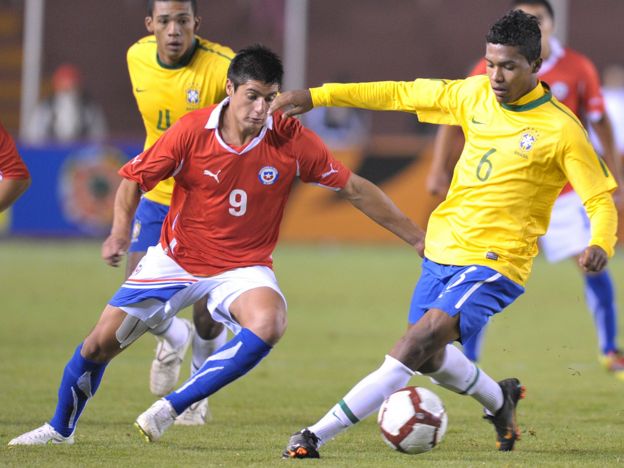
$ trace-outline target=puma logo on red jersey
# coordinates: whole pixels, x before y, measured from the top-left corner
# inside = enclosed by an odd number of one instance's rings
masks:
[[[204,170],[204,175],[210,176],[211,177],[215,179],[217,183],[220,183],[219,176],[220,172],[222,172],[222,170],[220,170],[216,173],[211,172],[213,171],[208,170]]]

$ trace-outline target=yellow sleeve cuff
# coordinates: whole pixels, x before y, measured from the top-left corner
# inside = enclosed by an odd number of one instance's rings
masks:
[[[596,245],[602,248],[610,258],[615,254],[615,246],[617,239],[618,214],[610,192],[604,192],[591,198],[585,202],[585,208],[590,219],[591,225],[591,239],[589,245]]]

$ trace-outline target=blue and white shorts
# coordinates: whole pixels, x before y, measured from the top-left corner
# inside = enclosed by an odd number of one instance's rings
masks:
[[[128,314],[141,320],[150,328],[156,327],[163,321],[175,316],[179,311],[208,295],[207,308],[214,320],[223,323],[235,334],[242,328],[229,312],[230,305],[244,292],[260,287],[269,287],[279,294],[286,305],[286,301],[279,287],[273,271],[265,266],[244,267],[231,270],[209,277],[194,276],[187,272],[165,253],[159,244],[149,248],[135,270],[108,303],[120,308]]]
[[[138,204],[133,223],[131,234],[131,240],[128,252],[146,252],[149,247],[158,245],[164,220],[169,210],[169,206],[158,203],[142,197]]]
[[[460,313],[460,341],[464,341],[475,334],[485,326],[491,316],[500,312],[524,292],[524,288],[491,268],[479,265],[460,266],[442,265],[429,260],[425,258],[422,265],[422,273],[413,293],[408,319],[410,324],[414,324],[430,309],[434,308],[442,310],[452,317]]]
[[[546,233],[540,240],[540,247],[549,262],[555,262],[579,255],[588,247],[591,237],[591,225],[581,199],[575,192],[571,191],[559,196],[554,204],[548,229]]]

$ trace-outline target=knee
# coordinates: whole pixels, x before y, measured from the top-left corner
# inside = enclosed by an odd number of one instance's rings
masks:
[[[249,324],[247,327],[263,340],[266,343],[271,346],[277,344],[286,331],[287,325],[287,320],[285,310],[277,310],[267,313],[259,313],[256,320]]]
[[[280,314],[275,314],[275,316],[268,320],[263,324],[261,329],[263,336],[258,335],[269,345],[274,346],[281,338],[284,334],[286,330],[287,326],[287,320],[285,312]]]
[[[81,351],[81,356],[90,361],[101,363],[109,362],[119,351],[115,352],[115,348],[119,349],[119,344],[118,342],[113,346],[108,342],[95,334],[91,334],[84,340]]]

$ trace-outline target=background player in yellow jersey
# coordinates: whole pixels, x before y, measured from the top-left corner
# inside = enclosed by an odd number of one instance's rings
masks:
[[[221,101],[226,95],[225,88],[227,69],[235,53],[229,48],[196,36],[201,21],[195,0],[148,0],[145,26],[151,34],[134,43],[127,52],[127,62],[134,95],[146,129],[145,148],[151,147],[164,131],[186,113]],[[191,373],[200,368],[206,358],[225,343],[228,333],[222,325],[211,319],[204,300],[194,305],[193,315],[195,327],[187,320],[175,317],[152,331],[159,339],[150,374],[150,389],[155,395],[164,396],[176,387],[182,361],[191,342],[193,355]],[[128,252],[126,277],[132,272],[149,247],[158,244],[163,221],[168,212],[174,183],[171,178],[158,184],[155,189],[143,195],[135,214],[131,208],[123,206],[114,208],[123,211],[130,218],[134,216],[132,232],[112,232],[102,249],[121,252],[110,261],[113,266],[118,265],[124,252]],[[192,406],[176,420],[177,424],[195,425],[204,423],[209,416],[207,401],[203,400]]]
[[[352,84],[329,84],[319,88],[284,93],[273,102],[272,110],[291,105],[290,114],[300,113],[316,106],[341,106],[416,112],[420,120],[431,123],[461,125],[466,137],[466,144],[455,170],[447,197],[430,216],[426,237],[422,274],[413,294],[408,330],[387,355],[381,367],[363,379],[317,423],[293,434],[283,456],[297,458],[318,457],[318,447],[349,427],[376,411],[389,394],[405,386],[416,371],[426,375],[434,382],[459,394],[470,395],[485,407],[486,416],[495,426],[498,450],[512,450],[519,433],[515,415],[517,403],[523,393],[519,380],[511,377],[497,383],[449,342],[466,340],[479,331],[493,314],[500,312],[522,294],[537,248],[537,238],[545,233],[555,199],[568,179],[583,201],[592,225],[592,237],[579,262],[584,271],[601,271],[614,251],[617,215],[611,193],[617,185],[605,165],[595,153],[580,122],[537,78],[541,63],[540,29],[536,18],[521,11],[512,11],[495,23],[486,36],[487,74],[462,80],[424,80]]]

